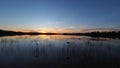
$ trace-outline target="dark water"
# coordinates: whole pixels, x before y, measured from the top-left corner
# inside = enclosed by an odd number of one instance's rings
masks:
[[[101,68],[105,67],[112,68],[120,68],[120,41],[119,39],[101,38],[94,38],[82,36],[72,36],[54,35],[45,35],[29,36],[25,35],[27,36],[14,36],[0,37],[0,68],[92,68]]]

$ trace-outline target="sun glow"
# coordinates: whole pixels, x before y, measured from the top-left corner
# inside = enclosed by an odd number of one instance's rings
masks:
[[[40,28],[42,29],[38,29],[38,32],[43,33],[47,33],[48,31],[48,29],[44,28]]]
[[[37,30],[39,31],[37,32],[46,33],[50,33],[54,32],[54,30],[49,28],[42,28]]]
[[[74,29],[64,28],[42,28],[37,30],[39,31],[37,32],[46,33],[68,33],[79,32],[83,32],[82,29],[76,29],[72,28]]]

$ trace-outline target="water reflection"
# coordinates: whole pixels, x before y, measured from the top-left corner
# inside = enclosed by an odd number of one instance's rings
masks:
[[[31,36],[25,35],[27,36],[15,36],[1,37],[0,40],[0,68],[38,68],[60,68],[78,68],[83,67],[81,68],[96,67],[111,67],[115,68],[120,66],[120,40],[116,39],[102,38],[94,38],[82,36],[73,36],[55,35],[43,35]]]

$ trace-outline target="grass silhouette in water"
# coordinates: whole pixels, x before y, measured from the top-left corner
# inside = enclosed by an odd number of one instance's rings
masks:
[[[34,39],[37,37],[33,37],[31,40],[31,37],[28,37],[27,39],[24,37],[20,38],[22,37],[19,36],[15,38],[4,38],[0,39],[0,53],[1,57],[0,60],[4,60],[2,61],[0,61],[0,68],[92,68],[118,68],[120,67],[119,62],[120,64],[120,47],[119,45],[120,43],[116,44],[117,43],[113,41],[112,44],[110,42],[104,41],[99,42],[97,41],[85,40],[87,41],[81,42],[84,40],[73,40],[69,39],[69,40],[64,39],[64,42],[63,39],[58,39],[59,43],[52,40],[56,40],[57,39],[48,40],[44,40],[41,38],[39,38],[39,40]],[[2,62],[4,61],[8,63],[6,63]],[[25,41],[22,41],[23,40]],[[8,64],[10,65],[7,65]]]

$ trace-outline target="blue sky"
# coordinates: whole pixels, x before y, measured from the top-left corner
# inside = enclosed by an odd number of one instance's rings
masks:
[[[33,30],[50,29],[78,29],[85,28],[89,29],[94,28],[102,28],[115,27],[119,27],[120,25],[120,0],[0,0],[0,28],[7,28],[22,29]]]

